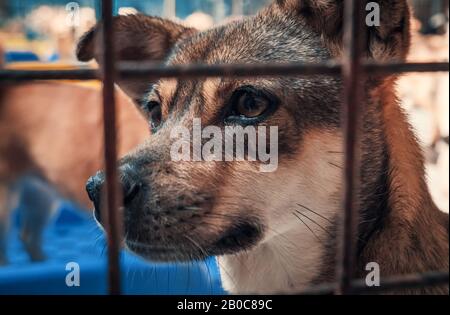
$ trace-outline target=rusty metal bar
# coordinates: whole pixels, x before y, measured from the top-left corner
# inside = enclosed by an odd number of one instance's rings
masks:
[[[396,289],[400,289],[402,288],[407,289],[443,285],[448,285],[449,279],[449,272],[442,272],[434,271],[432,272],[420,273],[396,276],[392,276],[380,279],[380,286],[367,287],[364,279],[351,280],[351,293],[355,294],[374,293],[384,292]],[[334,283],[326,283],[322,284],[316,285],[298,293],[302,295],[330,295],[335,292],[336,284]]]
[[[118,188],[116,160],[117,155],[116,148],[116,108],[114,90],[115,69],[114,50],[113,18],[112,17],[112,0],[102,0],[102,57],[103,71],[102,75],[103,85],[103,107],[104,129],[104,149],[106,185],[106,197],[101,210],[102,219],[105,223],[105,227],[107,235],[108,251],[108,286],[110,294],[120,294],[120,259],[119,259],[121,227],[118,211],[120,190]]]
[[[340,75],[341,71],[341,64],[331,62],[317,63],[259,64],[199,65],[190,65],[166,67],[162,65],[136,63],[126,62],[118,63],[118,71],[121,77],[142,77],[147,79],[162,78],[188,78],[218,76],[231,77],[271,76],[276,75],[291,76],[300,75]],[[100,78],[99,71],[94,69],[76,69],[74,70],[0,70],[0,82],[11,81],[52,80],[90,80]],[[366,72],[372,74],[390,74],[404,72],[449,72],[449,62],[438,62],[436,63],[389,63],[385,64],[365,63],[363,67]]]
[[[434,62],[422,63],[418,62],[404,63],[393,63],[379,64],[372,62],[368,62],[363,64],[364,71],[368,74],[393,74],[397,73],[420,72],[449,72],[449,62]]]
[[[71,70],[0,70],[0,82],[17,81],[17,82],[37,80],[88,80],[99,79],[100,77],[97,70],[91,69],[73,69]]]
[[[342,238],[340,245],[339,243],[338,264],[336,270],[337,279],[339,283],[336,289],[336,294],[347,294],[351,292],[351,283],[354,273],[356,257],[355,251],[356,245],[357,221],[356,223],[358,205],[357,194],[358,185],[359,161],[358,147],[361,117],[363,102],[363,89],[362,82],[364,78],[363,70],[361,65],[362,55],[363,39],[361,35],[366,32],[357,32],[363,28],[362,22],[363,18],[362,15],[363,9],[361,0],[344,0],[343,50],[342,65],[343,89],[342,122],[344,138],[344,175],[343,206],[344,212]]]
[[[280,75],[285,76],[335,75],[340,75],[342,71],[342,65],[334,61],[327,61],[319,63],[277,63],[266,64],[262,63],[258,64],[212,64],[184,65],[167,67],[163,65],[157,65],[150,63],[122,62],[119,65],[120,75],[122,78],[133,77],[139,77],[155,79],[165,77],[190,78],[202,76],[205,77],[217,76],[224,77],[243,77]],[[449,62],[429,63],[388,63],[384,64],[371,62],[366,62],[360,65],[367,73],[374,74],[390,74],[402,72],[424,72],[449,71]]]
[[[441,285],[448,285],[449,281],[449,272],[435,272],[430,272],[405,275],[393,276],[380,280],[381,286],[367,287],[365,280],[360,279],[352,282],[351,288],[353,293],[371,293],[384,292],[392,290],[401,289],[408,289]]]

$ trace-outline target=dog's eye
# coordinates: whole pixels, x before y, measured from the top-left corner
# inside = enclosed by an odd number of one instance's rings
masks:
[[[237,101],[236,108],[237,113],[248,118],[252,118],[257,117],[263,113],[270,105],[268,100],[262,97],[256,96],[250,93],[243,93]]]
[[[145,110],[148,114],[150,126],[152,132],[155,132],[160,126],[162,122],[162,118],[161,107],[159,103],[155,101],[151,101],[146,104],[145,109]]]
[[[274,97],[267,93],[249,86],[246,86],[236,90],[231,99],[231,112],[226,119],[227,122],[232,122],[244,124],[251,124],[256,123],[267,117],[269,115],[274,111],[276,103]]]

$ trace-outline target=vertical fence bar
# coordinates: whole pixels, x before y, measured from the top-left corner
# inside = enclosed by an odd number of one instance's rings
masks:
[[[362,34],[366,34],[363,23],[363,0],[344,0],[343,27],[343,49],[342,68],[343,90],[343,100],[342,119],[344,134],[344,147],[345,153],[343,203],[344,211],[344,222],[337,269],[337,279],[339,281],[336,294],[346,294],[351,293],[351,283],[354,273],[356,241],[357,235],[357,220],[358,203],[357,198],[359,163],[358,152],[359,128],[361,120],[362,92],[363,68],[361,62],[363,41]]]
[[[172,19],[176,18],[176,1],[174,0],[164,0],[163,7],[163,17]]]
[[[233,17],[234,16],[242,16],[244,13],[244,0],[232,0],[232,9],[231,9]]]
[[[106,196],[102,213],[104,219],[107,236],[108,250],[108,285],[110,294],[120,294],[120,263],[119,258],[121,227],[118,211],[120,190],[118,189],[116,159],[116,110],[114,90],[115,65],[114,54],[114,49],[113,18],[112,12],[113,8],[113,0],[103,0],[102,3],[102,69],[103,91],[104,143],[105,173],[106,183]]]

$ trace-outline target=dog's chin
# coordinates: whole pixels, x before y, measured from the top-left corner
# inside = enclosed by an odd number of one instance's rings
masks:
[[[155,262],[180,262],[199,261],[211,256],[217,256],[229,254],[234,254],[248,249],[256,245],[263,237],[263,230],[261,226],[251,223],[242,223],[228,229],[220,236],[216,242],[212,243],[208,243],[209,238],[205,237],[202,241],[196,241],[194,246],[191,242],[185,243],[179,242],[175,244],[168,244],[161,243],[157,245],[147,244],[130,240],[125,240],[125,244],[130,251],[147,260]]]
[[[130,251],[143,258],[150,261],[155,262],[185,262],[201,260],[207,257],[203,252],[181,247],[176,248],[167,246],[153,246],[145,244],[138,244],[134,242],[125,240],[125,244]]]

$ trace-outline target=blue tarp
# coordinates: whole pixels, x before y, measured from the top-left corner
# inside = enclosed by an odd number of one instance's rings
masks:
[[[91,217],[70,204],[63,204],[46,229],[44,235],[44,250],[48,260],[41,262],[30,262],[18,237],[18,218],[17,213],[13,218],[13,222],[8,241],[8,256],[10,264],[0,268],[0,294],[107,294],[107,256],[104,236]],[[121,269],[122,289],[125,294],[225,294],[221,287],[219,274],[215,259],[211,258],[205,261],[182,264],[163,264],[149,263],[126,251],[121,251]],[[76,263],[79,268],[79,286],[67,286],[66,281],[67,275],[74,270],[71,263]]]

